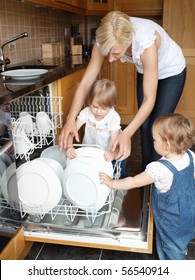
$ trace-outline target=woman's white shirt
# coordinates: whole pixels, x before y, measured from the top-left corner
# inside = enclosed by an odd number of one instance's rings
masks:
[[[139,73],[143,74],[143,67],[140,56],[148,48],[153,44],[156,38],[155,32],[157,31],[161,38],[161,42],[160,47],[158,51],[158,78],[163,79],[171,76],[176,75],[182,72],[186,66],[186,62],[181,49],[179,45],[177,45],[175,41],[173,41],[162,27],[153,21],[146,19],[139,18],[135,17],[130,17],[130,21],[131,21],[134,27],[135,32],[133,33],[132,40],[132,58],[125,55],[121,58],[121,62],[133,62],[135,65]]]

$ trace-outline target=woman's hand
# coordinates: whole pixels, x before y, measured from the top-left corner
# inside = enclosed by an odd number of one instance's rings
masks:
[[[128,133],[124,130],[119,134],[117,138],[114,142],[112,146],[112,151],[114,151],[118,148],[119,151],[115,157],[115,159],[121,161],[125,159],[130,156],[131,150],[131,139]]]
[[[70,136],[75,137],[76,141],[79,142],[79,136],[76,125],[76,121],[74,120],[68,120],[65,124],[61,131],[61,132],[59,136],[58,141],[59,149],[62,150],[64,148],[68,148],[67,144],[68,142],[68,137],[69,137],[71,133],[72,135]]]

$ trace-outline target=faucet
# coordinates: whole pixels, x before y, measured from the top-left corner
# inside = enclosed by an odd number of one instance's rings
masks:
[[[19,39],[21,39],[28,36],[28,33],[26,32],[22,33],[21,34],[14,37],[8,40],[4,43],[1,45],[0,50],[0,59],[1,71],[4,71],[5,70],[5,66],[10,63],[10,59],[9,58],[5,58],[3,52],[3,50],[4,46],[10,43]]]

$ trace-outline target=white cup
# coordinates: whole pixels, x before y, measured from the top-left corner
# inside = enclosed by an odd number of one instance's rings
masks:
[[[24,132],[28,135],[33,133],[34,124],[33,123],[33,117],[30,113],[26,112],[21,112],[19,115],[19,121],[20,121],[23,126],[24,124]]]
[[[26,154],[32,149],[34,149],[34,145],[29,139],[26,133],[24,132],[23,132],[20,134],[13,135],[13,138],[14,146],[16,154],[21,155]]]
[[[53,122],[50,119],[47,113],[45,112],[38,112],[36,115],[36,124],[38,129],[40,133],[44,135],[49,134],[52,129],[53,131],[54,126]]]

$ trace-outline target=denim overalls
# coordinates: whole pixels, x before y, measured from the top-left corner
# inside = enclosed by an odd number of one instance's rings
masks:
[[[187,250],[188,243],[195,237],[195,190],[194,167],[193,159],[191,154],[187,149],[187,152],[190,158],[190,163],[187,167],[180,171],[179,171],[169,162],[165,160],[158,160],[163,164],[173,173],[174,177],[172,185],[170,190],[166,193],[160,193],[158,189],[153,186],[152,193],[152,202],[153,212],[156,229],[156,243],[159,259],[164,260],[183,260],[186,258]]]

